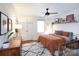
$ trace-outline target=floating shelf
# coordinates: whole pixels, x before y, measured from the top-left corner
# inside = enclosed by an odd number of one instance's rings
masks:
[[[63,24],[74,23],[79,23],[75,21],[76,22],[71,22],[59,23],[51,23],[54,24]]]

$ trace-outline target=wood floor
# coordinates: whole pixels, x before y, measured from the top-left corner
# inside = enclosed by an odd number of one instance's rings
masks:
[[[32,43],[38,41],[36,40],[25,40],[27,41],[22,41],[22,44],[28,43]]]

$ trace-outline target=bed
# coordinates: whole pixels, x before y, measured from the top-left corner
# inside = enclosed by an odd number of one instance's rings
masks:
[[[58,48],[61,44],[65,44],[67,42],[64,37],[55,35],[40,35],[38,39],[38,42],[42,43],[44,46],[45,47],[50,51],[52,55],[54,54],[55,50],[59,49]]]
[[[42,43],[44,45],[44,47],[46,47],[51,52],[52,55],[54,55],[54,52],[60,47],[60,45],[65,44],[71,39],[71,35],[69,34],[69,32],[64,32],[62,31],[64,33],[63,35],[56,35],[57,34],[41,35],[38,37],[38,42]],[[70,35],[68,38],[66,36]],[[67,35],[68,34],[68,35]],[[69,38],[70,37],[70,38]]]

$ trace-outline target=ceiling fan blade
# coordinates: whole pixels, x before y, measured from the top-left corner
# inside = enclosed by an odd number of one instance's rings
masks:
[[[58,12],[53,12],[55,13],[49,13],[52,14],[58,14]]]
[[[45,14],[45,12],[41,12],[39,13]]]

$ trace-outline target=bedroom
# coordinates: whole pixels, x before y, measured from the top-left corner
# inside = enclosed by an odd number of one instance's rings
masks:
[[[13,53],[16,52],[18,50],[18,53],[16,53],[12,55],[15,55],[18,54],[23,56],[52,56],[52,55],[55,55],[55,54],[52,54],[48,51],[52,49],[50,48],[47,49],[47,45],[46,44],[48,43],[44,43],[42,42],[43,44],[41,44],[37,42],[38,41],[38,39],[41,34],[43,36],[44,35],[54,34],[55,31],[62,31],[67,33],[67,32],[70,33],[70,32],[73,32],[73,34],[75,37],[72,38],[72,39],[76,39],[77,36],[77,39],[79,39],[79,36],[78,35],[79,35],[79,27],[78,26],[79,25],[79,17],[78,16],[79,15],[79,11],[78,10],[79,10],[79,4],[78,3],[0,3],[1,21],[5,17],[3,16],[3,18],[2,18],[3,13],[6,14],[8,16],[8,18],[12,20],[12,23],[9,24],[8,23],[7,30],[6,30],[7,32],[4,34],[5,31],[2,29],[2,25],[0,24],[1,25],[1,30],[0,30],[1,32],[0,32],[0,38],[1,40],[0,40],[0,48],[1,48],[1,51],[0,52],[1,52],[1,54],[3,53],[5,56],[7,52],[5,53],[4,50],[6,50],[10,44],[11,45],[11,47],[15,45],[16,46],[16,44],[19,45],[18,49],[16,49],[16,51],[13,52],[13,51],[11,51],[9,50],[9,52],[11,53],[11,52]],[[11,44],[7,43],[8,41],[11,41],[12,39],[16,39],[16,36],[20,36],[20,37],[17,37],[17,39],[20,38],[22,42],[18,43],[17,40],[16,40],[13,42],[13,45],[11,45]],[[20,52],[20,50],[18,50],[18,49],[20,49],[20,47],[22,47],[21,44],[24,43],[24,46],[27,46],[23,48],[23,50]],[[47,8],[48,8],[48,11],[49,13],[53,13],[53,14],[45,15],[46,12],[47,12]],[[67,19],[68,17],[67,16],[70,16],[72,21],[70,21],[69,20],[67,21]],[[28,48],[30,48],[29,50],[31,51],[28,52],[27,50],[28,50]],[[33,49],[30,48],[30,47],[33,47]],[[57,54],[58,52],[56,53],[56,55],[59,55]],[[49,47],[51,44],[48,45]],[[62,20],[61,22],[60,20]],[[9,30],[9,28],[11,29]],[[26,45],[25,43],[27,43]],[[40,46],[40,48],[38,46]],[[37,49],[35,49],[36,47]],[[23,52],[23,54],[21,52]],[[41,52],[40,54],[39,52]],[[9,23],[8,21],[7,22]],[[73,15],[75,15],[73,16]],[[61,19],[59,20],[59,19]],[[63,21],[63,20],[65,20]],[[3,23],[1,22],[1,23]],[[44,42],[46,42],[44,41]],[[14,43],[14,42],[16,42]],[[32,42],[34,42],[32,43]],[[35,44],[37,44],[35,45]],[[55,45],[57,45],[55,44]],[[58,47],[57,48],[58,49]],[[50,49],[48,50],[48,49]],[[19,53],[20,52],[20,54]],[[73,17],[74,17],[74,18]],[[69,18],[70,19],[70,18]],[[5,23],[5,22],[4,22]],[[10,26],[11,25],[11,26]],[[3,33],[3,34],[2,34]],[[58,36],[57,36],[58,37]],[[54,38],[54,37],[53,37]],[[55,37],[56,38],[56,37]],[[71,40],[71,39],[70,39]],[[55,42],[55,41],[54,41]],[[50,43],[50,42],[49,42]],[[20,44],[20,45],[19,44]],[[78,45],[78,44],[77,44]],[[44,45],[44,46],[43,45]],[[45,45],[46,45],[46,46]],[[56,46],[55,46],[56,47]],[[46,48],[45,47],[46,47]],[[33,50],[34,49],[34,50]],[[38,50],[39,50],[39,51]],[[3,51],[3,52],[2,51]]]

